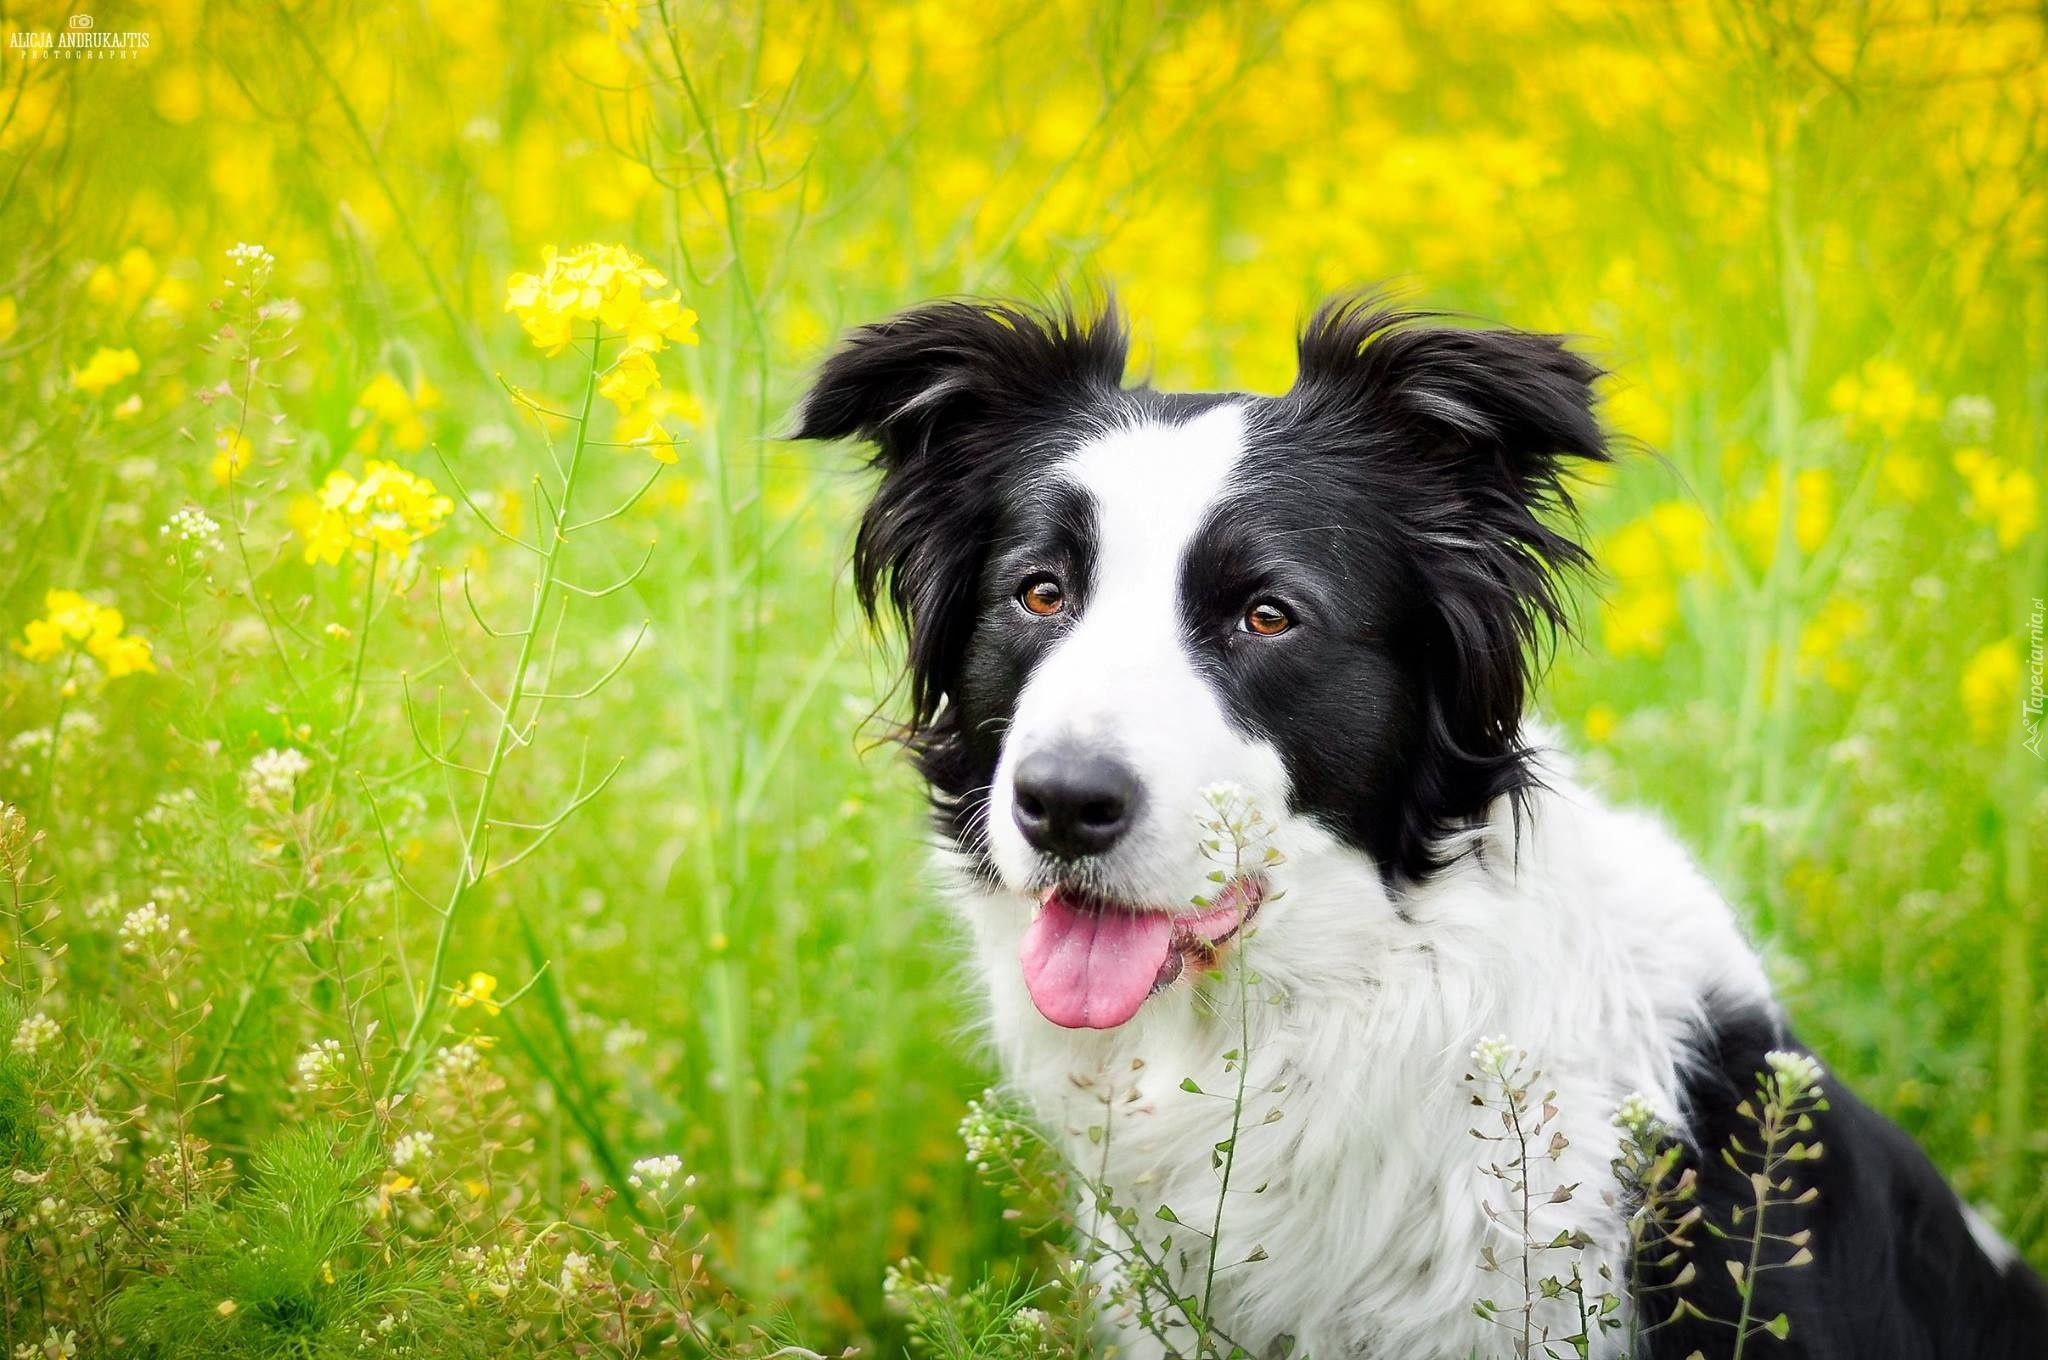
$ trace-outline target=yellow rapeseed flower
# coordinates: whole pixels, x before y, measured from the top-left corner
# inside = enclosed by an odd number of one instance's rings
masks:
[[[1602,606],[1603,636],[1607,649],[1615,656],[1660,656],[1680,620],[1678,583],[1701,573],[1709,567],[1709,526],[1703,510],[1691,500],[1671,500],[1659,503],[1606,538],[1599,556],[1617,584],[1616,594]]]
[[[632,348],[624,352],[600,380],[598,389],[600,394],[613,402],[623,413],[642,400],[659,383],[659,374],[652,355],[646,349]]]
[[[1846,644],[1864,632],[1868,621],[1867,611],[1859,604],[1838,596],[1829,599],[1802,630],[1799,643],[1799,671],[1802,676],[1818,675],[1832,689],[1847,690],[1855,680],[1855,669],[1845,655]]]
[[[417,1186],[414,1178],[397,1172],[387,1172],[379,1188],[375,1213],[379,1219],[388,1218],[394,1200],[413,1192]],[[327,1282],[332,1284],[332,1269],[330,1263],[323,1266],[323,1272],[327,1277]]]
[[[370,459],[360,479],[340,468],[329,473],[299,531],[306,539],[305,561],[334,566],[346,552],[372,550],[403,556],[414,544],[436,531],[452,509],[452,500],[440,494],[432,482],[387,461]]]
[[[1829,392],[1829,404],[1852,432],[1871,432],[1894,439],[1915,421],[1933,420],[1939,413],[1939,403],[1933,394],[1923,391],[1907,368],[1891,360],[1878,358],[1867,361],[1854,375],[1845,375],[1834,383]]]
[[[1972,518],[1994,526],[1999,545],[2007,550],[2017,545],[2039,522],[2039,485],[2030,470],[2007,466],[1983,448],[1974,446],[1957,450],[1952,462],[1970,490],[1968,510]]]
[[[1781,520],[1784,482],[1782,464],[1771,465],[1756,496],[1736,510],[1732,520],[1735,533],[1757,562],[1768,565],[1775,557]],[[1834,488],[1832,475],[1825,469],[1808,468],[1797,473],[1793,487],[1793,539],[1800,552],[1810,554],[1820,547],[1832,526],[1834,514]]]
[[[356,399],[356,409],[367,417],[354,442],[355,451],[365,453],[375,451],[381,436],[388,434],[393,447],[415,451],[426,443],[428,435],[423,413],[440,406],[441,395],[437,388],[422,376],[410,390],[387,369],[374,376]]]
[[[563,253],[547,248],[541,273],[514,273],[508,282],[506,310],[516,314],[534,344],[553,355],[570,343],[575,321],[594,321],[614,335],[624,336],[628,346],[657,353],[669,342],[696,345],[696,312],[681,305],[680,292],[672,288],[667,277],[622,245],[588,244]]]
[[[70,382],[74,388],[91,396],[99,396],[111,387],[140,371],[139,358],[132,349],[114,349],[103,347],[96,351],[83,368],[71,369]]]
[[[639,405],[622,410],[614,429],[614,438],[622,443],[644,446],[652,457],[666,465],[677,461],[671,424],[697,426],[703,423],[705,416],[701,403],[691,394],[657,387]]]
[[[125,631],[125,620],[118,609],[98,604],[74,589],[53,589],[46,592],[44,617],[25,624],[23,638],[11,644],[15,651],[34,662],[52,661],[77,646],[100,663],[110,680],[137,673],[156,673],[150,642]]]
[[[1584,722],[1584,729],[1589,740],[1596,744],[1606,744],[1618,729],[1620,721],[1619,716],[1611,706],[1604,704],[1596,704],[1588,710]]]
[[[2019,652],[2015,640],[2008,636],[1985,646],[1975,653],[1965,666],[1960,679],[1960,696],[1974,737],[1981,742],[1987,741],[2018,714],[2021,671]]]
[[[1917,504],[1925,499],[1932,487],[1932,475],[1927,461],[1912,454],[1896,452],[1885,455],[1880,465],[1880,482],[1885,491],[1896,500],[1909,504]]]
[[[494,999],[498,981],[493,975],[479,971],[471,974],[469,978],[455,987],[452,999],[458,1009],[480,1007],[490,1016],[494,1017],[501,1013],[503,1005]]]
[[[158,267],[148,251],[138,247],[132,247],[124,252],[117,264],[102,263],[95,268],[86,283],[87,296],[96,302],[131,309],[147,297],[159,278]]]
[[[19,326],[19,316],[18,303],[12,295],[0,295],[0,344],[4,344],[14,336]]]
[[[113,268],[108,264],[100,263],[87,278],[85,289],[88,299],[99,304],[110,304],[118,301],[120,294],[120,281]]]
[[[1617,657],[1636,655],[1655,657],[1663,653],[1680,618],[1678,597],[1674,589],[1661,583],[1652,583],[1645,586],[1624,590],[1605,603],[1602,610],[1603,638],[1608,652]]]
[[[152,657],[152,646],[148,641],[132,634],[89,640],[88,647],[105,668],[109,678],[118,678],[135,673],[155,673],[156,669]]]
[[[225,486],[241,474],[247,466],[253,451],[252,446],[247,437],[233,431],[223,431],[215,434],[215,453],[210,464],[210,475],[217,484]]]

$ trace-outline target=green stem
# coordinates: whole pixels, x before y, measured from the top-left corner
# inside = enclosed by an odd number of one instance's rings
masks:
[[[1778,1114],[1767,1106],[1764,1112],[1763,1172],[1757,1183],[1756,1200],[1748,1260],[1740,1294],[1742,1304],[1735,1327],[1735,1339],[1729,1360],[1741,1360],[1749,1337],[1757,1285],[1757,1274],[1766,1237],[1763,1224],[1769,1194],[1770,1178],[1775,1169],[1775,1147],[1779,1137]]]
[[[562,493],[553,515],[529,614],[488,761],[483,767],[482,784],[464,841],[456,875],[445,904],[428,968],[416,1002],[414,1017],[399,1048],[384,1092],[387,1098],[410,1086],[424,1065],[426,1038],[431,1018],[440,1012],[437,1000],[455,931],[470,893],[483,877],[493,795],[517,735],[518,716],[527,696],[527,678],[546,616],[557,588],[561,556],[567,539],[563,533],[584,455],[601,365],[602,328],[593,324],[589,367],[574,445],[563,473]]]
[[[49,744],[40,803],[42,818],[45,824],[55,826],[55,780],[62,734],[62,723],[68,709],[78,656],[77,651],[68,651],[64,676],[60,683],[58,704],[52,719]]]
[[[1213,1316],[1212,1301],[1219,1256],[1221,1226],[1233,1171],[1237,1141],[1241,1131],[1251,1053],[1249,1021],[1249,964],[1245,948],[1249,941],[1240,940],[1237,962],[1240,1035],[1236,1092],[1234,1096],[1228,1145],[1224,1150],[1218,1194],[1209,1237],[1202,1306],[1204,1325]],[[1241,845],[1233,869],[1232,883],[1243,875]]]
[[[289,653],[258,588],[257,574],[248,550],[244,526],[242,500],[238,492],[240,471],[238,463],[253,402],[253,395],[260,358],[255,344],[259,324],[253,282],[246,282],[241,291],[243,304],[237,325],[244,342],[238,366],[243,370],[236,425],[225,449],[227,516],[250,602],[266,632],[287,681],[295,693],[303,696],[305,691],[294,668]],[[229,380],[232,391],[233,374]]]
[[[373,540],[349,687],[337,747],[329,772],[328,795],[331,800],[348,753],[373,617],[373,607],[380,551]]]

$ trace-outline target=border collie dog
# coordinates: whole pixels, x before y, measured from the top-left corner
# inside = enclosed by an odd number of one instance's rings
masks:
[[[1564,485],[1573,464],[1609,458],[1595,410],[1596,369],[1553,336],[1443,325],[1355,295],[1324,305],[1300,334],[1298,379],[1284,396],[1170,393],[1125,385],[1127,337],[1112,305],[1093,315],[981,302],[937,302],[852,332],[802,402],[796,438],[867,440],[881,474],[852,550],[862,605],[901,616],[909,653],[907,742],[929,787],[1004,1076],[1090,1178],[1099,1175],[1154,1250],[1167,1235],[1185,1293],[1209,1292],[1213,1326],[1252,1355],[1406,1360],[1511,1353],[1520,1333],[1522,1222],[1503,1213],[1498,1145],[1471,1136],[1496,1114],[1474,1108],[1474,1044],[1502,1035],[1556,1095],[1531,1174],[1574,1191],[1531,1211],[1537,1241],[1573,1233],[1589,1296],[1610,1287],[1640,1329],[1634,1356],[1729,1355],[1750,1251],[1750,1174],[1720,1157],[1733,1136],[1758,1141],[1745,1111],[1772,1052],[1801,1052],[1730,907],[1658,821],[1602,803],[1524,721],[1538,656],[1566,618],[1564,579],[1588,564]],[[2048,1291],[2009,1246],[1957,1200],[1916,1146],[1823,1070],[1818,1159],[1789,1164],[1759,1263],[1811,1262],[1753,1274],[1752,1321],[1789,1320],[1746,1341],[1749,1357],[2048,1356]],[[1628,1220],[1639,1199],[1616,1175],[1618,1104],[1645,1101],[1695,1173],[1700,1224],[1683,1259],[1631,1260]],[[1272,854],[1219,882],[1200,818],[1220,784],[1262,811]],[[1211,1284],[1197,1231],[1212,1222],[1239,1080],[1246,1086]],[[1175,1348],[1127,1313],[1106,1318],[1127,1357]],[[1558,1341],[1577,1330],[1569,1300],[1538,1302],[1532,1327]],[[1483,1297],[1512,1315],[1514,1335],[1474,1312]],[[1591,1342],[1600,1355],[1624,1345],[1618,1329]]]

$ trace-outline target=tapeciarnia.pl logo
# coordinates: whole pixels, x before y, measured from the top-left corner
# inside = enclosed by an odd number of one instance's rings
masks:
[[[2044,654],[2044,615],[2048,615],[2048,601],[2038,597],[2032,600],[2029,621],[2030,646],[2027,655],[2027,689],[2022,698],[2022,722],[2027,733],[2023,746],[2038,758],[2043,758],[2043,730],[2044,710],[2048,710],[2048,692],[2044,692],[2044,683],[2048,683],[2048,657]]]
[[[26,60],[127,59],[137,57],[151,48],[151,33],[145,30],[103,31],[98,29],[91,14],[74,14],[63,31],[39,30],[17,30],[8,35],[8,52]]]

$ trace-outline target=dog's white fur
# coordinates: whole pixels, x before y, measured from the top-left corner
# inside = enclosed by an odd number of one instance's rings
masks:
[[[955,895],[986,990],[991,1033],[1006,1077],[1089,1176],[1099,1169],[1154,1245],[1168,1234],[1188,1257],[1185,1288],[1201,1293],[1207,1243],[1155,1217],[1160,1205],[1206,1230],[1219,1198],[1211,1150],[1231,1133],[1232,1101],[1211,1093],[1236,1090],[1225,1053],[1247,1054],[1247,1096],[1222,1228],[1213,1322],[1256,1355],[1275,1354],[1290,1335],[1296,1356],[1460,1357],[1506,1350],[1509,1338],[1471,1311],[1482,1296],[1520,1305],[1521,1282],[1481,1271],[1483,1248],[1518,1264],[1520,1241],[1488,1221],[1484,1204],[1504,1205],[1505,1188],[1480,1169],[1504,1154],[1469,1135],[1490,1114],[1471,1105],[1471,1049],[1482,1036],[1499,1035],[1528,1051],[1569,1145],[1557,1163],[1535,1163],[1536,1185],[1576,1185],[1570,1200],[1538,1209],[1538,1237],[1576,1228],[1592,1241],[1579,1261],[1591,1292],[1622,1292],[1622,1223],[1613,1205],[1614,1109],[1632,1091],[1675,1124],[1682,1066],[1705,1005],[1771,1005],[1763,971],[1725,903],[1661,825],[1590,797],[1553,752],[1518,831],[1505,804],[1476,836],[1479,851],[1395,902],[1374,864],[1308,820],[1288,816],[1283,764],[1271,747],[1236,730],[1181,645],[1177,596],[1181,549],[1228,482],[1241,448],[1243,409],[1229,404],[1184,425],[1112,430],[1089,442],[1062,469],[1095,496],[1101,547],[1087,608],[1026,685],[1006,740],[987,829],[1005,890],[963,888]],[[1181,907],[1210,885],[1196,833],[1203,785],[1234,782],[1277,819],[1271,893],[1248,935],[1227,950],[1221,983],[1175,984],[1114,1031],[1067,1031],[1040,1017],[1025,988],[1018,957],[1036,907],[1036,860],[1011,820],[1007,773],[1038,744],[1069,736],[1112,738],[1146,783],[1144,819],[1113,858],[1121,891],[1131,899]],[[1130,1357],[1163,1352],[1128,1317],[1109,1319]],[[1251,1004],[1241,1027],[1237,969],[1249,969]],[[1576,1328],[1548,1305],[1540,1319],[1560,1338]]]

